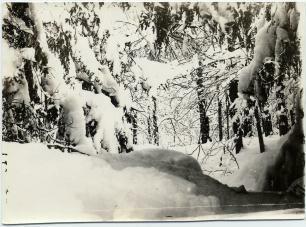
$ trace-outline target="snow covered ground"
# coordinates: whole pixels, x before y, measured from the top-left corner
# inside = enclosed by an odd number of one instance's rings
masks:
[[[258,211],[252,202],[256,201],[261,204],[262,195],[250,195],[254,198],[249,200],[248,194],[241,195],[211,178],[202,174],[202,170],[194,159],[178,152],[161,149],[142,149],[126,155],[113,154],[94,156],[89,156],[76,153],[63,153],[59,150],[49,149],[44,144],[23,144],[3,142],[2,147],[6,155],[3,156],[8,165],[3,165],[3,206],[4,210],[3,221],[8,223],[84,221],[135,220],[185,220],[191,216],[193,220],[202,219],[211,219],[220,218],[220,214]],[[264,199],[269,198],[268,203],[261,210],[285,209],[290,202],[286,197],[286,205],[279,195],[267,195]],[[280,211],[284,217],[290,218],[295,211]],[[239,217],[230,215],[223,218],[242,218],[239,213]],[[275,203],[280,203],[283,205],[274,207]],[[302,210],[298,208],[300,215]],[[276,215],[281,213],[271,213]],[[269,218],[273,218],[272,214]]]
[[[120,163],[121,156],[108,157],[109,161],[96,157],[72,153],[64,153],[54,149],[49,150],[45,145],[35,144],[3,143],[3,150],[8,151],[7,160],[8,166],[4,176],[6,197],[5,206],[4,222],[9,223],[41,222],[56,221],[114,220],[146,219],[150,220],[163,218],[169,215],[179,217],[213,213],[215,208],[218,204],[218,197],[195,195],[195,185],[182,178],[165,173],[144,163],[147,167],[124,167],[124,161]],[[142,156],[138,156],[140,160],[146,156],[146,151]],[[153,152],[149,161],[154,162]],[[118,163],[113,169],[110,164]],[[183,156],[178,153],[177,160]]]
[[[223,152],[223,146],[214,146],[210,141],[206,144],[202,144],[202,148],[199,154],[198,144],[185,147],[176,147],[173,149],[189,155],[192,151],[196,151],[191,155],[200,162],[204,173],[231,187],[237,187],[244,185],[247,191],[263,191],[267,173],[274,164],[279,154],[280,148],[287,136],[280,137],[277,135],[272,135],[274,136],[265,137],[264,140],[266,150],[264,153],[260,153],[258,141],[258,137],[250,137],[244,138],[244,146],[239,154],[235,154],[235,151],[232,152],[232,156],[229,152]],[[235,162],[234,157],[236,158],[237,163]]]

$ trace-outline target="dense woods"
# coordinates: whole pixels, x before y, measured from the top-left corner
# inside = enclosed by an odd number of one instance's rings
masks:
[[[2,95],[3,113],[2,136],[4,141],[23,143],[39,142],[69,152],[76,152],[92,155],[108,153],[132,153],[136,145],[150,144],[167,148],[183,147],[197,145],[189,153],[199,160],[202,170],[206,170],[205,161],[218,153],[221,162],[215,164],[215,170],[224,170],[226,166],[222,161],[222,156],[231,156],[230,162],[236,163],[236,155],[242,152],[247,138],[257,138],[261,154],[266,152],[265,140],[274,135],[284,136],[299,129],[299,138],[303,138],[302,124],[303,112],[299,103],[303,95],[301,84],[301,40],[299,20],[300,12],[295,3],[147,3],[99,3],[38,3],[4,3],[3,8],[2,40],[3,52],[3,88]],[[288,153],[296,143],[294,136],[289,136],[278,164],[288,176],[288,182],[283,185],[267,187],[272,190],[286,190],[294,180],[303,176],[304,160],[303,156],[302,139],[296,142],[302,146],[296,149],[297,154]],[[280,177],[271,173],[271,179]]]

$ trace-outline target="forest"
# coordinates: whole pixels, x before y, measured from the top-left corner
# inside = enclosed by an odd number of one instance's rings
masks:
[[[268,210],[295,209],[304,207],[304,169],[305,163],[303,121],[303,45],[303,4],[291,2],[279,3],[227,3],[121,2],[107,3],[101,2],[61,3],[2,3],[2,166],[5,184],[2,199],[7,202],[5,220],[9,223],[21,222],[63,220],[83,221],[76,213],[80,212],[84,220],[161,220],[169,218],[202,217],[207,214],[242,213]],[[44,218],[51,210],[57,210],[61,215],[50,214],[51,220]],[[91,211],[107,209],[112,210],[94,215]],[[65,200],[67,205],[60,209],[57,201]],[[35,212],[44,212],[41,218],[34,219]],[[243,204],[255,203],[254,207],[246,209]],[[273,205],[264,208],[259,205],[266,202]],[[105,184],[114,187],[114,192],[105,188]],[[159,208],[152,211],[145,206]],[[73,206],[76,210],[67,214]],[[25,190],[32,190],[29,196]],[[82,215],[88,211],[91,216]],[[19,180],[27,178],[27,183]]]

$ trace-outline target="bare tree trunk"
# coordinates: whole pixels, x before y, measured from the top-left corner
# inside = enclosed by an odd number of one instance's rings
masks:
[[[236,153],[237,154],[239,153],[243,146],[243,133],[241,127],[241,123],[238,117],[237,120],[233,122],[233,131],[235,135],[235,140],[234,138],[235,143],[235,147]],[[235,108],[233,111],[233,116],[237,110]]]
[[[137,144],[138,140],[137,142],[137,131],[138,127],[137,120],[137,113],[136,111],[132,111],[132,128],[133,140],[133,144]]]
[[[229,90],[228,88],[229,93],[227,99],[227,111],[228,111],[231,118],[233,118],[235,115],[237,111],[237,108],[234,106],[230,108],[230,103],[234,103],[234,102],[238,96],[238,80],[232,80],[229,84]],[[235,134],[235,140],[234,138],[236,154],[238,154],[242,148],[243,146],[243,136],[242,123],[238,117],[233,123],[232,125],[234,136]],[[229,121],[229,119],[226,120]],[[229,124],[228,121],[227,124]],[[229,139],[229,134],[228,137]]]
[[[229,124],[229,99],[227,94],[226,96],[226,118],[227,132],[227,139],[230,139],[229,128],[230,127]]]
[[[150,145],[152,142],[152,127],[151,123],[152,125],[151,120],[151,116],[149,115],[148,119],[147,117],[147,121],[148,129],[147,127],[148,131],[148,137],[147,138]]]
[[[261,119],[259,111],[259,107],[257,107],[259,106],[255,107],[255,112],[256,124],[258,136],[259,141],[260,151],[262,154],[265,150],[265,148],[264,144],[262,131],[261,124]]]
[[[219,99],[218,101],[218,117],[219,133],[219,140],[222,141],[223,137],[223,129],[222,114],[222,103]]]
[[[197,72],[197,78],[198,76],[197,83],[197,87],[198,103],[200,119],[200,139],[199,143],[201,144],[206,143],[209,138],[209,119],[206,115],[205,104],[206,106],[206,100],[203,98],[204,94],[203,90],[204,90],[202,74],[202,68],[199,68]]]
[[[260,88],[258,74],[256,75],[255,84],[255,93],[257,97],[257,104],[255,107],[255,114],[256,124],[258,136],[259,144],[260,148],[260,152],[263,153],[265,150],[261,125],[261,114],[260,110],[261,104],[260,100],[262,99],[260,92]]]
[[[153,117],[152,115],[153,121],[153,134],[154,144],[159,145],[159,133],[157,121],[157,117],[156,113],[157,109],[156,98],[154,97],[152,97],[153,105]]]

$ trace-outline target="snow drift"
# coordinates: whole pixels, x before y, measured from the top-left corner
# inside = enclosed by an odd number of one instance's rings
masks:
[[[268,178],[269,173],[280,155],[281,145],[287,140],[287,136],[280,137],[276,136],[272,136],[265,138],[265,142],[266,152],[262,153],[261,154],[259,150],[258,139],[256,136],[255,138],[245,139],[244,147],[239,154],[236,155],[237,161],[239,164],[239,170],[236,165],[235,167],[230,169],[234,172],[225,176],[220,175],[215,178],[230,186],[237,187],[241,185],[245,186],[246,190],[251,191],[264,191],[267,186]]]
[[[276,162],[280,154],[282,144],[287,140],[287,136],[280,137],[276,135],[265,137],[265,142],[266,152],[260,154],[260,150],[257,137],[250,138],[246,137],[244,139],[244,146],[239,154],[230,154],[229,152],[224,153],[223,146],[215,147],[212,152],[210,153],[211,148],[214,148],[212,141],[202,145],[202,149],[206,152],[201,152],[198,154],[197,144],[183,147],[175,147],[175,149],[185,154],[190,154],[190,151],[194,151],[191,155],[200,162],[204,173],[206,173],[213,178],[231,187],[239,187],[243,185],[247,191],[260,192],[264,191],[268,173]],[[232,156],[233,155],[237,162],[237,164]],[[211,154],[207,155],[207,153]]]
[[[197,216],[201,214],[213,214],[219,205],[219,199],[214,196],[202,196],[196,194],[196,185],[182,178],[161,171],[157,168],[153,168],[155,156],[161,153],[157,151],[151,153],[145,152],[139,155],[137,160],[131,166],[127,165],[122,156],[113,156],[105,159],[86,155],[62,153],[58,150],[50,150],[41,144],[29,144],[23,145],[15,143],[4,143],[4,149],[9,152],[7,159],[9,164],[5,176],[5,187],[8,191],[6,197],[6,211],[4,215],[4,221],[8,223],[57,221],[113,220],[148,219],[162,219],[167,216],[179,217],[188,216]],[[184,155],[180,154],[170,153],[169,162],[179,162]],[[140,161],[143,159],[150,160],[151,164]],[[166,158],[163,165],[167,165],[167,158]],[[143,166],[136,166],[139,161]]]
[[[5,195],[3,201],[4,210],[3,221],[7,223],[14,223],[70,221],[147,220],[182,220],[188,217],[203,219],[209,219],[216,216],[209,216],[217,214],[258,211],[301,206],[295,199],[287,196],[270,194],[251,194],[239,193],[209,177],[202,174],[200,167],[194,159],[178,152],[159,149],[147,149],[123,155],[113,154],[98,156],[88,156],[75,153],[63,153],[55,149],[48,150],[44,144],[30,144],[4,143],[3,148],[7,153],[6,160],[8,165],[3,165],[4,179],[3,191]],[[274,206],[280,203],[284,205]]]

